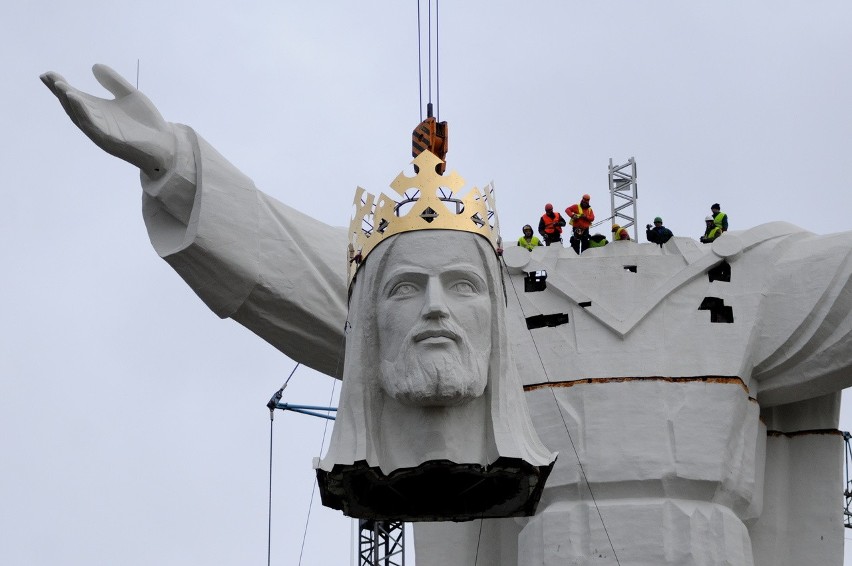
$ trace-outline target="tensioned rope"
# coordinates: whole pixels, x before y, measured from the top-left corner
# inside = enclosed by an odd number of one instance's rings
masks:
[[[562,420],[564,426],[577,462],[584,482],[588,490],[612,551],[617,565],[620,566],[620,562],[609,534],[607,528],[590,483],[588,479],[572,437],[564,414],[556,397],[554,389],[550,388],[557,409]],[[535,340],[530,330],[530,335],[535,349],[545,375],[545,380],[550,381]],[[520,303],[518,292],[510,276],[508,278],[519,305]],[[503,264],[507,272],[509,271],[504,259]]]
[[[317,480],[314,478],[313,486],[308,509],[300,552],[298,564],[301,565],[303,556],[304,548],[310,520],[312,507],[317,485]],[[323,433],[320,445],[319,455],[321,456],[326,437],[329,420],[327,418],[325,421]],[[337,381],[336,377],[333,381],[331,394],[327,406],[331,406],[333,399]]]
[[[481,540],[482,530],[484,518],[480,518],[479,534],[478,537],[476,551],[475,555],[474,566],[477,566],[478,562],[478,556]]]
[[[610,216],[592,224],[591,227],[595,227],[615,218],[615,214]]]
[[[299,558],[298,565],[301,566],[306,538],[310,521],[312,506],[317,486],[316,476],[314,479],[303,536]],[[340,365],[345,347],[346,335],[351,326],[347,318],[344,324],[344,331],[336,363],[336,374],[340,376]],[[329,420],[326,418],[321,441],[318,456],[322,457],[322,450],[324,446],[328,427]],[[331,392],[327,406],[330,407],[333,400],[337,381],[334,377]]]

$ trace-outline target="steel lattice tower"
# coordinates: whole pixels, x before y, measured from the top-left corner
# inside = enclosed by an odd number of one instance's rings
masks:
[[[358,566],[404,566],[405,562],[404,543],[404,522],[398,521],[380,521],[368,519],[359,519],[359,557]]]
[[[623,228],[633,228],[633,240],[638,242],[638,232],[636,223],[638,190],[637,189],[637,169],[635,160],[632,156],[624,165],[614,165],[611,157],[609,161],[609,171],[608,175],[611,205],[612,222],[618,224]]]

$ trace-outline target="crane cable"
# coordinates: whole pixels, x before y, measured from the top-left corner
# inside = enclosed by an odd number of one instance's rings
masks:
[[[427,116],[432,118],[432,98],[433,90],[432,86],[433,72],[432,56],[434,52],[435,62],[434,68],[436,111],[435,115],[439,121],[440,112],[439,31],[439,7],[438,0],[434,0],[435,4],[435,24],[433,33],[432,18],[432,0],[428,0],[427,5],[428,16],[427,21],[427,89],[428,93],[427,102]],[[421,18],[422,10],[420,0],[417,0],[417,27],[418,49],[418,83],[420,120],[423,121],[423,71],[422,40],[423,24]],[[435,48],[433,52],[432,44],[433,34],[435,39]]]
[[[580,474],[588,490],[610,547],[612,551],[617,565],[620,566],[620,562],[606,526],[600,509],[598,505],[591,486],[570,432],[565,416],[555,394],[554,388],[550,387],[556,407],[558,411],[564,426],[570,443],[579,467]],[[531,331],[530,336],[543,370],[545,377],[549,383],[549,378],[536,343]],[[510,276],[509,280],[518,303],[520,306],[520,301],[517,290]],[[505,260],[502,260],[504,268],[508,271],[508,267],[505,263]]]
[[[420,120],[423,121],[423,102],[422,69],[422,44],[421,31],[422,27],[421,18],[420,0],[417,1],[417,27],[418,49],[418,84],[419,104]]]
[[[440,83],[439,34],[439,4],[438,0],[435,0],[435,76],[436,86],[435,91],[437,111],[436,114],[436,118],[440,123]]]

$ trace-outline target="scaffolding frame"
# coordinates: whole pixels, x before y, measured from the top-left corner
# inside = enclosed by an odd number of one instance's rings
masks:
[[[611,206],[611,217],[614,224],[618,224],[625,229],[633,228],[633,240],[638,242],[638,229],[636,224],[638,191],[637,178],[637,169],[634,157],[630,157],[626,164],[614,165],[611,157],[609,161],[609,171],[608,175]]]
[[[359,519],[359,557],[358,566],[405,566],[405,523],[400,521],[384,521],[368,519]],[[283,391],[287,383],[272,396],[267,405],[270,411],[270,427],[274,416],[274,410],[291,411],[297,413],[332,420],[336,418],[328,413],[337,411],[337,407],[330,407],[285,403],[281,402]],[[270,454],[270,493],[272,484],[271,452]],[[270,497],[270,518],[271,516],[271,495]],[[270,451],[272,437],[270,435]]]
[[[404,527],[405,523],[400,521],[384,521],[368,519],[359,519],[359,557],[358,566],[405,566],[404,542],[405,538]]]

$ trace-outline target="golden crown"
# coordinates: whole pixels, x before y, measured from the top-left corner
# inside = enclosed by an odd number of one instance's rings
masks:
[[[492,183],[488,185],[481,191],[475,187],[460,198],[454,195],[464,188],[465,181],[454,171],[442,176],[436,172],[436,166],[443,162],[430,151],[423,151],[413,161],[417,175],[408,178],[402,171],[389,186],[400,196],[396,201],[382,193],[376,201],[375,196],[358,187],[354,199],[354,213],[350,225],[348,279],[350,283],[362,262],[377,245],[389,237],[403,232],[440,229],[472,232],[485,237],[496,251],[501,244]]]

